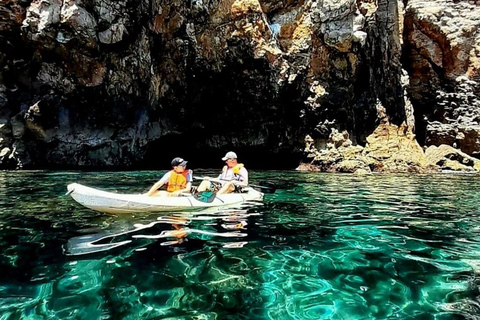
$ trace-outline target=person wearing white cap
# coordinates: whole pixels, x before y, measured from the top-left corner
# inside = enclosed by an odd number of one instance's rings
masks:
[[[193,173],[192,170],[186,170],[187,161],[179,157],[177,157],[172,160],[171,164],[173,169],[165,174],[159,181],[155,183],[145,195],[150,196],[177,196],[183,193],[189,193],[191,189]],[[166,191],[159,191],[158,189],[164,185],[168,186]]]
[[[223,168],[221,173],[217,178],[225,182],[222,182],[221,186],[215,186],[211,181],[207,180],[203,180],[197,189],[197,192],[208,190],[212,190],[218,189],[217,194],[230,193],[235,191],[235,190],[248,185],[248,172],[245,168],[243,164],[237,162],[237,157],[236,152],[230,151],[221,159],[227,163]]]

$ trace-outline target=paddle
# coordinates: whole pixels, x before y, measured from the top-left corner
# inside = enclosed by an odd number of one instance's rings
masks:
[[[260,191],[264,193],[272,193],[272,194],[276,192],[277,188],[273,183],[265,182],[260,182],[260,185],[256,185],[250,184],[248,185],[259,191]],[[258,190],[259,189],[261,190]]]
[[[260,185],[249,184],[247,185],[258,191],[265,193],[275,193],[277,188],[273,183],[265,182],[260,182]],[[201,177],[195,176],[192,178],[200,180],[208,180],[214,182],[222,183],[224,182],[231,181],[236,184],[236,181],[232,180],[227,180],[208,177]]]

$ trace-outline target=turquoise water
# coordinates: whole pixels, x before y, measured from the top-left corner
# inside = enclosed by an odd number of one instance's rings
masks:
[[[280,187],[275,194],[266,195],[264,203],[226,211],[175,215],[131,215],[115,216],[98,213],[81,207],[65,194],[67,183],[75,182],[119,192],[145,192],[163,172],[0,172],[0,319],[367,319],[476,319],[480,311],[479,299],[480,243],[480,184],[478,175],[377,175],[363,176],[285,172],[250,172],[252,182],[271,181]]]

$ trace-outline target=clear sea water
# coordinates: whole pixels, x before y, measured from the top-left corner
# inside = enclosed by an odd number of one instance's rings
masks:
[[[112,191],[137,193],[146,191],[161,175],[163,171],[111,172],[0,172],[0,319],[323,319],[480,319],[480,181],[478,175],[374,175],[362,176],[284,171],[250,172],[252,182],[270,181],[280,187],[275,194],[266,194],[264,203],[218,212],[130,215],[115,216],[95,212],[80,206],[65,194],[67,183],[76,182]],[[214,174],[208,170],[200,174]]]

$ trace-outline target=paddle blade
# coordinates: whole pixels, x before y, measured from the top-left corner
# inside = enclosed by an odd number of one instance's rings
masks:
[[[265,194],[272,194],[276,192],[276,189],[268,188],[260,188],[260,186],[255,186],[251,185],[252,188],[257,191],[261,192]]]
[[[212,191],[203,191],[195,194],[192,196],[197,200],[205,203],[209,203],[213,202],[216,196],[216,194]]]
[[[258,185],[250,185],[252,188],[260,192],[265,193],[275,193],[277,188],[273,183],[265,182],[260,182],[260,184]]]

